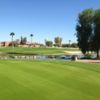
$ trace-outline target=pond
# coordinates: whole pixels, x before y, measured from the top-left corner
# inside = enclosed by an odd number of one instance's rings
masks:
[[[77,58],[80,59],[88,59],[87,57],[88,56],[81,55],[75,56],[77,55],[45,55],[31,54],[23,54],[17,53],[19,54],[15,53],[7,53],[11,55],[9,55],[1,56],[0,54],[0,59],[11,59],[24,60],[32,60],[36,59],[43,60],[77,60]],[[96,58],[96,57],[95,53],[94,55],[92,55],[89,59],[91,58],[94,59],[92,58]]]
[[[23,56],[25,55],[21,56],[23,55],[19,56],[0,56],[0,59],[10,59],[23,60],[32,60],[36,59],[43,60],[71,60],[72,58],[72,56],[68,56],[56,55],[32,55],[28,56],[30,55],[26,56],[27,55]]]

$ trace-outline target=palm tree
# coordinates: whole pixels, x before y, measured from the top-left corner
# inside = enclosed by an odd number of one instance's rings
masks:
[[[34,35],[32,34],[30,34],[31,40],[31,45],[32,43],[32,39]]]
[[[14,32],[11,32],[10,35],[12,38],[12,49],[14,47],[13,38],[15,34]]]

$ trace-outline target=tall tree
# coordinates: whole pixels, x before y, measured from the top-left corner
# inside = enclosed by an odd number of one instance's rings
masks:
[[[49,47],[52,47],[53,46],[53,42],[51,41],[45,40],[45,45]]]
[[[12,40],[12,47],[14,47],[14,43],[13,38],[15,34],[14,32],[11,32],[10,35],[12,37],[11,42]]]
[[[94,52],[95,50],[97,54],[97,58],[100,58],[99,54],[100,44],[100,9],[96,9],[98,10],[95,10],[94,17],[94,33],[93,42],[93,46]]]
[[[27,39],[28,38],[24,37],[21,36],[20,44],[23,45],[27,43]]]
[[[80,48],[84,55],[88,50],[89,52],[89,44],[90,38],[92,34],[92,29],[93,15],[93,10],[91,9],[87,9],[85,10],[79,14],[78,19],[78,23],[76,27],[77,34],[76,32],[76,34],[79,48]]]
[[[31,39],[31,43],[32,45],[33,36],[35,35],[31,34],[30,35]]]
[[[55,37],[54,42],[55,40],[55,45],[59,47],[61,46],[62,42],[62,38],[60,37]]]

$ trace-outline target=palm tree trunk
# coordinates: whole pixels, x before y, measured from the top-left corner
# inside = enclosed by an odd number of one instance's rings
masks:
[[[13,47],[13,35],[12,37],[12,49]]]
[[[99,54],[99,50],[98,48],[96,52],[97,54],[97,59],[99,59],[100,58]]]
[[[32,44],[32,36],[31,38],[31,46]]]

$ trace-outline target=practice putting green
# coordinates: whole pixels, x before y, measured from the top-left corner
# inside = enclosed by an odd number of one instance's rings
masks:
[[[28,61],[6,60],[0,60],[0,100],[100,100],[100,65],[94,64],[88,64],[75,62],[65,61],[44,61],[40,60]]]

